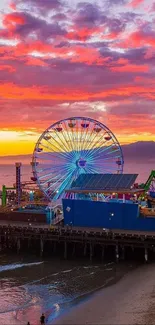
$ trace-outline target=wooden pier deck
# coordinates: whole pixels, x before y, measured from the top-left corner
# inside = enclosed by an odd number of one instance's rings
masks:
[[[115,229],[111,230],[107,230],[99,228],[88,228],[72,227],[50,226],[46,224],[39,224],[35,223],[31,225],[20,222],[13,222],[9,223],[4,221],[0,221],[0,238],[1,250],[5,247],[12,249],[16,249],[18,253],[25,247],[29,248],[36,246],[42,256],[46,250],[52,250],[56,252],[58,246],[61,246],[61,250],[65,259],[72,250],[71,256],[76,256],[76,251],[80,249],[83,256],[89,255],[91,261],[96,251],[100,251],[101,257],[103,260],[107,247],[113,247],[117,261],[124,258],[126,248],[135,249],[143,249],[145,262],[147,261],[149,252],[155,252],[155,232],[150,232],[130,231]]]

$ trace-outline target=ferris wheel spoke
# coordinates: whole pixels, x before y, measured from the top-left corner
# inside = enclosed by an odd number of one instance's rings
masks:
[[[48,131],[50,135],[51,136],[51,139],[46,141],[48,141],[51,145],[52,147],[53,145],[56,149],[56,150],[60,151],[61,146],[62,148],[61,141],[60,142],[54,137],[52,136],[56,136],[58,140],[59,139],[60,141],[60,138],[58,136],[58,131],[57,134],[55,130],[51,130],[55,133],[53,135],[52,133],[49,129]],[[68,153],[66,152],[68,152],[66,148],[66,147],[63,148],[64,152]],[[54,144],[50,142],[52,141],[50,140],[52,139],[53,142],[54,140]]]
[[[89,150],[85,156],[85,159],[89,159],[97,157],[96,156],[98,151],[102,151],[102,152],[108,149],[106,148],[108,147],[103,147],[103,146],[99,148],[96,148],[95,145],[90,149]],[[105,140],[103,144],[107,143],[106,142]]]
[[[108,130],[105,130],[103,135],[101,132],[99,139],[98,137],[97,140],[98,141],[94,142],[95,139],[93,139],[92,144],[93,145],[88,148],[90,150],[96,149],[94,148],[98,147],[96,148],[100,147],[107,142],[104,137],[108,132],[106,131]],[[98,136],[98,134],[96,135]]]
[[[110,155],[109,157],[105,157],[104,160],[105,161],[111,160],[111,159]],[[118,156],[113,156],[115,157],[111,157],[114,159],[118,159]]]
[[[77,121],[78,128],[77,135],[77,140],[78,152],[80,152],[80,133],[81,123],[81,119]]]
[[[103,138],[106,133],[105,133],[99,136],[101,137],[97,138],[98,136],[97,132],[94,136],[94,138],[93,138],[91,143],[90,141],[90,144],[86,150],[87,150],[85,157],[86,158],[96,149],[96,145],[99,145],[100,144],[100,140],[103,139]],[[105,139],[104,142],[106,142]]]
[[[57,153],[54,151],[53,150],[53,148],[51,148],[48,146],[42,143],[41,142],[41,146],[49,151],[44,152],[44,154],[49,155],[53,154],[53,152],[54,152]],[[60,152],[61,156],[65,157],[66,155],[66,153],[64,153]],[[39,159],[40,158],[41,154],[40,156],[38,154]],[[52,153],[51,151],[52,149]]]
[[[65,142],[67,146],[65,147],[68,147],[68,151],[72,152],[73,150],[73,149],[70,144],[69,139],[68,137],[67,139],[68,133],[67,128],[65,123],[64,121],[64,124],[65,128],[63,133],[62,131],[62,135],[64,139],[64,144]]]
[[[92,123],[91,121],[83,120],[82,123],[89,124],[89,127],[85,127],[85,128],[80,130],[82,131],[81,134],[80,143],[81,145],[80,150],[82,153],[83,155],[83,150],[84,152],[86,146],[87,146],[88,143],[89,145],[90,137],[90,130],[92,130]],[[89,135],[89,140],[88,138]]]
[[[73,149],[70,143],[69,135],[67,129],[65,122],[64,123],[63,127],[64,127],[66,128],[62,130],[64,130],[64,132],[62,132],[62,135],[64,139],[64,143],[66,143],[66,147],[68,147],[68,152],[69,150],[70,154],[71,152],[73,157],[73,153],[72,153]],[[68,140],[67,138],[68,135]]]
[[[57,190],[59,191],[61,186],[66,182],[69,182],[67,181],[71,178],[75,171],[71,172],[73,173],[66,173],[64,178],[64,174],[59,180],[62,180],[61,185],[58,185],[56,189]],[[55,184],[50,185],[46,191],[48,190],[57,184],[59,183],[57,182],[53,183]]]
[[[87,152],[89,149],[91,145],[94,141],[97,136],[97,133],[94,133],[94,132],[93,128],[92,131],[91,131],[89,140],[88,144],[85,145],[84,149],[86,153],[87,153]]]
[[[78,130],[79,128],[78,140],[78,144],[79,150],[78,150],[80,154],[81,150],[81,141],[82,131],[82,127],[81,126],[82,122],[80,119],[79,121],[78,125],[79,123]]]
[[[83,119],[82,118],[79,122],[79,151],[81,154],[82,148],[82,140],[84,129],[81,125],[85,123],[85,120]]]
[[[104,152],[101,152],[102,153],[98,153],[95,157],[90,159],[89,161],[92,162],[92,161],[94,162],[98,161],[96,162],[110,160],[116,159],[116,160],[122,157],[120,156],[122,155],[115,153],[115,154],[111,156],[111,155],[104,154]],[[103,155],[101,154],[103,153]]]
[[[113,173],[111,172],[116,171],[116,168],[110,167],[111,166],[107,167],[103,166],[99,166],[97,167],[100,172],[101,170],[101,173],[105,172],[103,173],[107,172],[106,173],[108,172]]]
[[[53,152],[53,148],[49,147],[46,143],[46,145],[42,143],[41,142],[41,146],[46,149],[49,150],[43,153],[47,155],[49,154],[50,156]],[[65,156],[63,155],[65,154],[61,153],[62,156]],[[38,154],[39,158],[41,155],[39,156]],[[52,149],[52,153],[51,151]]]
[[[45,152],[43,153],[39,154],[41,155],[36,155],[36,159],[39,160],[52,161],[52,163],[54,158],[56,162],[57,161],[61,161],[59,160],[62,159],[60,160],[64,162],[62,163],[67,163],[69,159],[69,155],[67,155],[63,154],[63,157],[61,153],[55,152]]]
[[[52,176],[60,169],[53,170],[55,169],[53,169],[50,173],[41,175],[39,178],[40,180],[45,179],[49,176],[53,175]],[[48,182],[47,180],[44,184],[43,182],[43,185]],[[63,171],[65,172],[65,168]]]
[[[85,172],[88,173],[94,174],[98,174],[98,173],[97,169],[92,166],[88,166],[85,168]]]
[[[68,165],[64,166],[57,166],[59,167],[55,166],[54,168],[50,168],[51,170],[51,172],[49,174],[43,175],[40,176],[43,178],[43,176],[47,176],[45,177],[52,175],[52,174],[56,174],[57,173],[61,170],[61,172],[65,173],[67,171],[72,171],[74,168],[71,166],[66,166]]]
[[[86,144],[87,146],[88,140],[88,135],[90,139],[90,133],[89,135],[90,128],[85,128],[82,138],[82,142],[81,149],[82,153],[85,149]],[[90,125],[92,127],[91,123],[89,123],[89,127]]]
[[[105,152],[105,151],[112,150],[113,144],[112,142],[112,144],[105,147],[102,146],[107,142],[105,141],[103,142],[101,147],[95,149],[95,148],[93,149],[91,153],[88,154],[87,158],[89,158],[89,159],[93,157],[94,158],[98,158],[100,155],[101,154]]]
[[[75,147],[73,147],[72,143],[72,139],[69,133],[68,129],[68,125],[66,125],[66,121],[64,121],[64,124],[67,136],[68,136],[68,138],[67,142],[69,143],[70,147],[70,151],[74,152],[75,151]]]
[[[62,153],[64,152],[57,152],[57,155],[58,153],[61,157],[68,158],[69,160],[70,156],[70,153],[66,152]],[[50,148],[42,144],[43,147],[49,150],[50,150]],[[51,155],[51,152],[45,152],[45,154],[47,154]],[[56,152],[55,151],[55,153],[56,153]]]
[[[107,140],[105,138],[106,133],[105,133],[98,139],[97,140],[94,144],[90,149],[93,150],[91,149],[96,149],[96,150],[101,148],[107,143],[109,142],[109,145],[112,140],[112,144],[113,144],[113,140],[112,139],[109,141],[107,142]]]
[[[79,142],[80,146],[79,149],[82,154],[82,149],[85,142],[85,133],[86,135],[89,130],[90,126],[90,121],[85,119],[84,117],[82,120],[81,118],[80,125],[81,123],[80,128],[81,130]],[[86,126],[81,126],[84,124]],[[87,127],[86,125],[88,124],[89,126]]]
[[[114,154],[118,152],[120,152],[119,147],[117,148],[119,149],[111,150],[111,151],[106,153],[106,155],[109,155]],[[113,146],[112,145],[112,147],[113,147]]]
[[[47,181],[42,184],[44,186],[46,184],[51,184],[44,190],[47,191],[52,188],[56,186],[54,185],[61,183],[59,182],[65,180],[63,179],[67,177],[68,173],[67,173],[63,175],[59,175],[59,179],[58,176],[56,180],[56,177],[53,177],[51,178]]]
[[[40,173],[45,171],[59,169],[59,170],[65,168],[68,168],[66,167],[71,168],[70,164],[68,167],[68,164],[64,165],[65,164],[61,165],[63,164],[59,164],[57,165],[50,165],[50,167],[42,168],[41,168],[36,171],[40,172]]]
[[[77,138],[77,133],[75,132],[74,131],[72,127],[71,134],[71,139],[72,137],[74,151],[76,156],[78,155],[77,144],[78,139]]]
[[[74,143],[72,143],[74,139],[73,133],[73,131],[71,135],[70,132],[68,129],[68,125],[66,125],[66,121],[64,121],[65,131],[66,129],[66,135],[68,138],[66,140],[68,143],[70,147],[70,151],[72,155],[72,159],[74,160],[76,155],[76,149],[74,145]]]
[[[94,132],[94,128],[93,127],[94,136],[91,142],[90,141],[90,146],[86,149],[89,150],[90,150],[94,148],[95,146],[96,148],[96,142],[97,144],[99,143],[102,138],[103,140],[104,135],[107,133],[107,129],[104,129],[102,130],[100,123],[96,123],[94,126],[101,128],[101,133],[99,135],[98,132]],[[97,141],[94,143],[95,138]],[[92,143],[93,147],[91,147],[91,145]],[[102,132],[103,130],[104,132],[103,134]]]
[[[57,174],[59,175],[56,177],[54,177],[58,179],[58,177],[62,175],[63,172],[63,176],[64,178],[67,174],[72,172],[73,170],[73,168],[65,166],[63,167],[65,168],[61,168],[61,174]],[[42,179],[47,177],[48,176],[53,176],[49,179],[47,180],[42,184],[44,185],[53,179],[54,175],[56,174],[53,174],[58,172],[56,171],[53,172],[55,173],[52,172],[48,174],[44,175],[43,175],[38,179]]]
[[[58,190],[58,192],[56,196],[56,198],[60,197],[60,196],[64,191],[66,188],[71,186],[74,176],[74,172],[73,174],[69,175],[64,181],[61,185]]]
[[[65,151],[67,152],[70,151],[69,147],[67,142],[64,143],[63,128],[62,126],[62,131],[61,131],[59,136],[59,132],[55,130],[55,129],[54,127],[54,131],[57,137],[60,141],[60,143],[62,147],[64,150]],[[61,134],[63,137],[60,137]]]
[[[46,139],[48,140],[45,139],[46,135],[46,133],[43,137],[42,140],[49,144],[52,151],[54,151],[55,151],[56,148],[56,153],[58,151],[60,151],[60,144],[54,137],[53,138],[51,133],[48,129],[48,133],[52,139],[53,142],[51,142],[51,139]],[[65,148],[64,152],[67,152]],[[54,147],[54,150],[53,149]]]

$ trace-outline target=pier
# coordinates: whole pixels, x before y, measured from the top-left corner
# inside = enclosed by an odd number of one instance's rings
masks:
[[[124,260],[128,254],[132,255],[136,249],[143,258],[145,262],[148,262],[150,254],[153,257],[155,250],[155,232],[124,231],[115,229],[113,230],[84,228],[51,226],[45,224],[39,225],[40,224],[28,225],[21,223],[13,223],[9,224],[5,222],[0,222],[0,240],[1,250],[8,249],[15,251],[19,253],[23,251],[31,251],[35,249],[37,254],[41,256],[45,255],[60,255],[65,259],[76,257],[78,256],[89,257],[90,261],[97,256],[102,262],[109,252],[110,250],[117,263],[120,260]]]

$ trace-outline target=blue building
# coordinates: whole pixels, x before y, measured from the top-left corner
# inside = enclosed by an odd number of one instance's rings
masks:
[[[143,207],[146,212],[146,208],[148,212],[147,218],[143,213],[143,209],[140,206],[140,202],[138,202],[138,195],[144,193],[143,189],[134,188],[134,183],[138,175],[128,174],[118,175],[120,174],[103,174],[105,175],[97,174],[81,174],[78,178],[67,191],[66,197],[63,201],[64,224],[79,227],[97,228],[118,229],[142,231],[155,231],[155,220],[153,216],[146,207]]]

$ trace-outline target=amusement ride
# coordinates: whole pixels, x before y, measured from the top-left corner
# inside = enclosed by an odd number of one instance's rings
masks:
[[[94,173],[102,174],[105,173],[116,173],[120,174],[123,173],[123,165],[124,163],[122,151],[119,143],[115,136],[110,129],[100,122],[90,118],[78,117],[73,117],[58,121],[46,129],[40,137],[36,145],[34,150],[32,163],[33,175],[32,180],[36,182],[38,186],[48,200],[56,200],[63,197],[65,189],[69,187],[78,176],[83,173],[87,174]]]

